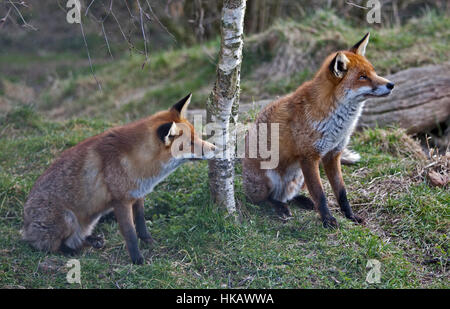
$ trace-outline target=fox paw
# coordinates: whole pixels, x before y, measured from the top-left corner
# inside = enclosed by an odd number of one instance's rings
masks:
[[[332,216],[329,216],[322,219],[323,226],[326,228],[337,228],[338,226],[337,220]]]
[[[155,244],[155,240],[149,235],[147,236],[140,237],[141,241],[145,242],[143,243],[151,244],[151,245]]]
[[[132,257],[132,260],[133,264],[140,265],[142,265],[143,264],[145,260],[143,256],[140,254],[134,257]]]
[[[364,219],[361,217],[357,215],[351,214],[353,215],[346,217],[357,224],[364,224]]]
[[[276,209],[275,209],[277,214],[281,219],[285,221],[293,217],[292,213],[288,206],[286,205],[282,207],[276,207]]]
[[[89,236],[85,239],[85,243],[90,246],[91,246],[96,249],[99,249],[104,247],[104,238],[101,236],[91,236],[93,235]]]

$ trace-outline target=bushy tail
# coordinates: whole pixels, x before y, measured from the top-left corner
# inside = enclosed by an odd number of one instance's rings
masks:
[[[78,221],[73,212],[69,210],[65,210],[63,215],[61,217],[51,218],[29,218],[25,217],[25,223],[24,227],[21,231],[23,240],[27,242],[36,249],[47,252],[54,252],[59,251],[64,240],[65,244],[69,239],[69,247],[75,249],[82,245],[82,237],[80,237],[80,229]]]
[[[341,156],[341,163],[344,164],[349,165],[354,164],[360,161],[361,157],[358,153],[351,150],[347,148],[344,148],[344,149]]]

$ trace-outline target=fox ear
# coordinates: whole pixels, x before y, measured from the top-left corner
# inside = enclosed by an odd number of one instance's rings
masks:
[[[169,137],[175,135],[176,131],[176,126],[175,122],[168,122],[170,123],[166,123],[159,126],[157,130],[157,134],[161,141],[167,146],[170,144],[170,140]]]
[[[349,59],[341,52],[338,52],[331,62],[329,68],[332,73],[337,77],[339,78],[343,78],[347,70],[347,64],[349,63]]]
[[[180,118],[185,118],[186,116],[186,111],[189,104],[191,100],[192,94],[193,93],[189,93],[189,94],[178,102],[170,109],[175,110],[180,114]]]
[[[359,55],[364,56],[366,51],[366,47],[369,41],[370,33],[369,31],[363,38],[350,49],[350,51],[354,53]]]

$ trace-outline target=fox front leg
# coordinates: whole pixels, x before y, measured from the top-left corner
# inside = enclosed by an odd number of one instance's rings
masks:
[[[327,205],[327,201],[322,185],[319,172],[319,168],[320,158],[309,158],[307,159],[303,159],[300,163],[304,177],[307,188],[314,202],[315,206],[319,213],[324,227],[337,227],[337,223],[336,219],[332,216]]]
[[[324,156],[322,160],[324,167],[325,172],[329,180],[335,196],[338,201],[341,210],[347,218],[351,220],[356,223],[362,223],[363,219],[353,213],[347,197],[345,186],[342,175],[341,168],[341,152],[331,152]]]
[[[144,214],[144,200],[142,199],[138,199],[133,205],[133,212],[136,231],[138,238],[145,242],[150,244],[155,242],[154,241],[152,237],[146,226]]]
[[[135,264],[142,264],[144,261],[144,259],[138,248],[138,240],[135,228],[133,222],[132,203],[123,203],[119,201],[114,201],[112,206],[121,232],[125,240],[127,249],[131,258],[132,262]]]

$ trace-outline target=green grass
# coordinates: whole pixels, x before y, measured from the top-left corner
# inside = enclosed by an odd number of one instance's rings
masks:
[[[284,223],[277,218],[270,207],[253,205],[247,202],[242,191],[240,164],[236,168],[236,197],[241,208],[240,221],[236,222],[210,201],[206,162],[185,164],[176,171],[147,196],[145,203],[145,214],[148,226],[157,243],[153,247],[139,244],[147,264],[140,266],[132,265],[115,220],[106,220],[98,225],[93,234],[103,234],[106,241],[105,247],[98,250],[87,248],[74,257],[35,251],[21,240],[19,231],[22,226],[22,207],[35,180],[63,150],[115,124],[97,119],[80,119],[62,122],[46,121],[30,107],[17,109],[0,119],[0,273],[0,287],[55,288],[76,288],[81,286],[66,282],[67,261],[72,258],[80,259],[82,288],[215,288],[232,287],[255,288],[411,288],[432,287],[449,288],[448,257],[449,206],[450,194],[448,190],[429,187],[425,180],[412,180],[417,163],[414,152],[402,144],[402,131],[375,129],[357,133],[352,140],[353,148],[362,154],[362,161],[355,166],[344,166],[344,176],[355,212],[365,217],[367,222],[366,226],[357,226],[341,216],[327,184],[330,206],[340,225],[338,230],[324,230],[316,213],[292,207],[294,219]],[[381,283],[371,285],[365,281],[368,271],[366,267],[368,259],[378,259],[381,263]],[[430,258],[436,258],[434,263],[423,263]]]
[[[141,55],[133,55],[122,58],[97,70],[96,74],[103,90],[99,92],[98,85],[91,74],[75,75],[70,78],[62,80],[56,87],[51,87],[43,92],[38,103],[39,109],[48,110],[62,107],[64,117],[70,117],[74,115],[93,116],[99,115],[113,119],[123,119],[124,114],[127,119],[135,119],[145,114],[150,114],[162,108],[168,108],[190,92],[196,93],[190,106],[199,108],[205,101],[215,73],[216,65],[216,59],[209,59],[204,50],[214,50],[219,43],[214,41],[204,45],[204,47],[197,46],[170,51],[158,52],[151,55],[148,63]]]

